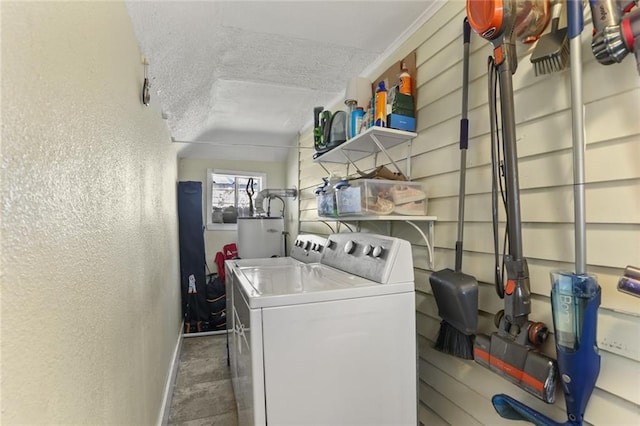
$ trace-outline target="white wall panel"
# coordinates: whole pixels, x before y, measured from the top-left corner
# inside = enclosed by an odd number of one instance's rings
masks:
[[[449,376],[431,364],[421,360],[420,365],[420,377],[430,386],[435,389],[450,401],[465,401],[464,408],[466,414],[480,424],[503,425],[510,425],[511,421],[501,418],[496,412],[483,409],[487,402],[485,398],[463,383]]]
[[[420,402],[418,408],[418,419],[419,423],[423,425],[436,426],[445,426],[449,424],[445,421],[428,407],[424,403]]]
[[[602,357],[601,376],[587,410],[587,424],[640,424],[640,392],[637,384],[640,379],[640,300],[616,291],[616,283],[625,265],[640,263],[640,169],[637,165],[640,154],[640,121],[636,112],[640,101],[640,83],[632,57],[621,64],[603,68],[593,57],[589,47],[591,26],[587,21],[582,44],[583,59],[586,144],[586,202],[588,271],[597,275],[602,291],[597,337]],[[573,180],[570,81],[570,70],[535,78],[528,52],[519,45],[519,64],[514,80],[523,249],[530,268],[532,320],[545,321],[552,331],[549,272],[574,269]],[[459,162],[459,131],[462,67],[462,24],[465,2],[450,1],[416,33],[421,39],[414,47],[417,53],[417,113],[418,135],[412,143],[411,178],[425,184],[429,193],[428,214],[439,217],[435,225],[435,270],[453,266],[457,226]],[[460,360],[431,349],[441,323],[429,283],[428,250],[412,227],[394,222],[391,233],[412,242],[416,289],[417,329],[420,343],[420,392],[419,417],[422,422],[458,424],[503,424],[490,403],[491,396],[504,391],[559,421],[566,419],[563,394],[559,393],[556,404],[545,404],[475,362]],[[494,331],[493,314],[503,306],[493,287],[493,250],[491,216],[491,170],[486,65],[492,46],[473,34],[471,43],[469,103],[470,137],[468,157],[466,213],[463,270],[480,281],[479,331]],[[324,171],[301,157],[301,187],[310,189],[319,183]],[[302,215],[313,219],[316,205],[309,190],[301,203]],[[390,230],[382,224],[363,223],[363,229],[384,233]],[[304,228],[328,232],[326,225],[303,223]],[[552,336],[543,349],[554,355]],[[504,230],[505,213],[500,210],[500,232]],[[402,159],[403,150],[393,150],[394,159]],[[360,168],[374,167],[374,163],[360,162]],[[375,164],[385,164],[382,156]]]
[[[633,360],[628,358],[601,351],[602,358],[601,361],[601,373],[598,379],[598,388],[617,395],[621,395],[627,400],[632,403],[640,405],[640,388],[638,385],[640,382],[640,367],[637,359]]]
[[[419,397],[421,401],[427,401],[427,405],[433,408],[437,415],[444,419],[444,421],[451,425],[466,425],[471,426],[480,425],[482,424],[467,413],[461,410],[459,406],[447,398],[435,388],[421,380],[419,384]],[[421,379],[423,377],[421,373]]]

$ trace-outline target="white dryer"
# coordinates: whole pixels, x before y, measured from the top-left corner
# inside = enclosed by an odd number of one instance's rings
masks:
[[[250,266],[231,261],[227,263],[232,296],[232,316],[231,349],[232,380],[240,425],[377,425],[415,425],[417,421],[416,386],[415,300],[411,251],[409,243],[400,239],[370,234],[350,233],[331,235],[321,250],[320,263],[267,264]]]

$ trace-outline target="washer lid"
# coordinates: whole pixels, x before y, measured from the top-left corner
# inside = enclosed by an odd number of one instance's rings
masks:
[[[283,220],[283,217],[279,216],[242,216],[237,218],[239,220]]]
[[[346,273],[322,264],[299,264],[295,265],[266,266],[238,268],[239,282],[249,304],[253,308],[282,306],[381,295],[415,291],[413,282],[393,284],[380,284],[361,277]]]
[[[301,262],[291,257],[277,257],[273,258],[263,258],[245,259],[241,259],[229,260],[239,268],[247,268],[267,266],[287,266],[300,264]]]

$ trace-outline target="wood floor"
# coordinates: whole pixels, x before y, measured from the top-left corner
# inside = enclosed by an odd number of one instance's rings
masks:
[[[225,426],[237,426],[237,417],[234,397],[230,377],[230,373],[226,358],[226,336],[222,335],[184,338],[180,358],[180,362],[172,399],[169,421],[169,425],[202,426],[208,425]]]

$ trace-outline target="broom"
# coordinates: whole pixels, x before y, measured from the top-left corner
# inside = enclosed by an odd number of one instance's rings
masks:
[[[431,275],[429,279],[438,308],[439,315],[442,319],[438,336],[436,340],[435,348],[442,352],[466,359],[473,359],[474,334],[477,327],[478,297],[478,284],[475,278],[461,272],[462,263],[465,185],[466,171],[466,155],[468,144],[468,121],[467,117],[468,105],[469,46],[471,29],[466,17],[463,24],[463,44],[464,48],[463,65],[463,85],[462,114],[460,126],[460,145],[461,155],[459,201],[458,210],[458,234],[456,244],[455,270],[447,269],[435,272]]]

